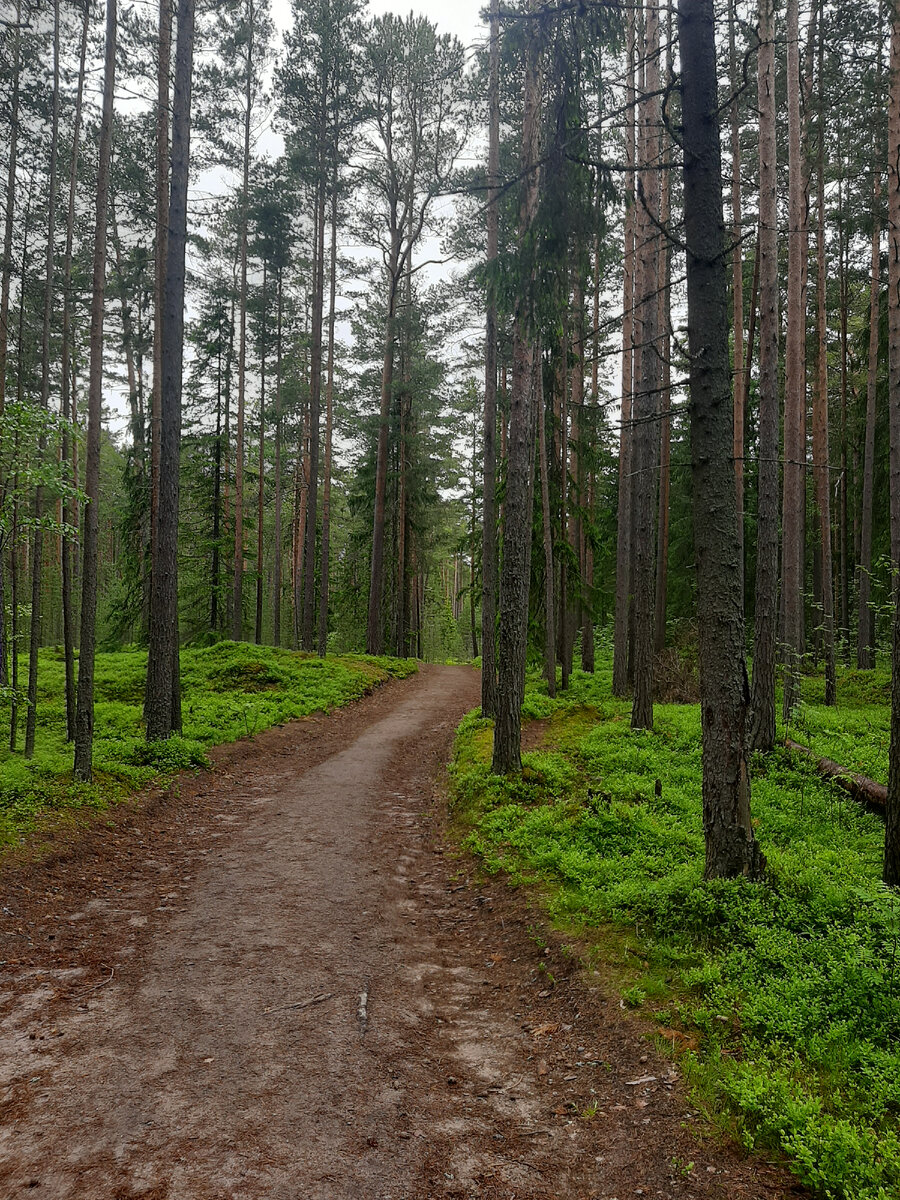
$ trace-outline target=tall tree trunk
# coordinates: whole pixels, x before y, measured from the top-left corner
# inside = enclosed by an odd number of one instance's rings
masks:
[[[631,597],[632,455],[632,414],[634,379],[635,214],[634,171],[636,156],[636,90],[635,86],[636,20],[634,8],[628,5],[626,12],[627,67],[625,128],[626,210],[624,237],[622,388],[620,423],[614,635],[612,692],[615,697],[624,698],[628,690],[628,639]]]
[[[315,564],[318,511],[318,493],[323,333],[325,235],[326,185],[323,174],[317,184],[316,243],[313,265],[312,331],[310,365],[310,425],[308,495],[305,537],[305,551],[306,569],[304,579],[303,648],[309,652],[316,648]]]
[[[158,520],[157,568],[152,579],[146,718],[146,735],[149,742],[181,731],[178,589],[177,561],[184,323],[185,271],[194,25],[194,0],[179,0],[177,20],[177,40],[173,100],[171,179],[163,319],[160,467],[160,508]]]
[[[836,674],[834,632],[834,613],[829,448],[829,417],[827,363],[827,312],[825,170],[824,21],[824,5],[819,3],[818,49],[819,103],[817,170],[817,372],[814,398],[813,453],[816,503],[819,521],[821,564],[821,592],[822,626],[825,666],[825,704],[836,704]]]
[[[497,707],[497,660],[496,656],[498,581],[498,531],[496,491],[497,479],[497,452],[496,443],[497,421],[498,329],[496,271],[499,243],[499,65],[500,55],[499,0],[491,0],[490,31],[490,72],[487,233],[487,284],[483,447],[482,631],[482,681],[481,710],[484,717],[494,717]]]
[[[737,0],[729,0],[728,13],[729,37],[729,69],[732,100],[730,107],[732,168],[731,175],[732,235],[734,244],[732,269],[733,277],[734,406],[734,466],[738,503],[738,527],[743,545],[745,388],[744,359],[743,268],[742,238],[743,232],[741,186],[741,160],[738,65],[735,41],[735,11]]]
[[[244,509],[244,444],[247,356],[247,307],[249,194],[253,88],[255,0],[248,0],[248,39],[246,51],[246,66],[242,185],[240,223],[239,357],[238,366],[238,389],[235,440],[234,556],[233,563],[232,613],[232,637],[236,642],[243,639]]]
[[[888,177],[889,282],[888,291],[889,356],[891,564],[894,575],[894,615],[892,661],[891,727],[883,875],[884,883],[894,887],[900,886],[900,587],[897,583],[897,574],[900,563],[896,542],[900,536],[900,415],[900,7],[895,7],[891,27],[889,122],[888,139]]]
[[[60,51],[60,29],[59,0],[53,0],[53,86],[51,106],[51,139],[49,153],[47,236],[45,260],[45,284],[41,355],[41,408],[46,413],[49,408],[50,376],[50,348],[55,276],[55,243],[57,194],[59,111]],[[38,652],[41,645],[43,561],[43,488],[39,483],[35,489],[33,505],[34,535],[33,542],[31,604],[29,636],[29,663],[24,758],[31,759],[34,753],[37,711]],[[42,430],[37,451],[38,457],[42,459],[46,451],[46,438]]]
[[[859,614],[858,623],[857,665],[859,669],[871,669],[875,667],[874,614],[871,603],[872,536],[875,442],[880,304],[880,258],[881,224],[880,218],[881,190],[880,172],[877,167],[873,174],[873,190],[872,205],[873,227],[871,250],[869,337],[866,416],[865,420],[860,559],[857,573]]]
[[[569,461],[569,377],[568,362],[571,343],[569,313],[563,312],[562,333],[557,381],[558,399],[559,461],[559,518],[560,540],[567,548],[560,562],[559,615],[559,624],[557,634],[561,672],[561,687],[563,691],[568,689],[572,663],[571,586],[569,557],[570,539],[570,511],[571,507]],[[564,278],[568,281],[568,270],[567,265],[564,269]]]
[[[90,782],[92,774],[94,711],[94,678],[99,565],[99,511],[100,442],[102,413],[104,301],[105,293],[108,192],[113,130],[113,109],[117,31],[117,0],[107,0],[103,98],[96,191],[89,373],[87,455],[85,478],[86,506],[84,519],[80,648],[74,746],[74,772],[77,779]]]
[[[749,697],[744,655],[741,553],[733,470],[733,414],[728,339],[726,258],[724,244],[713,0],[678,0],[679,25],[682,65],[685,230],[687,261],[691,449],[700,644],[703,806],[707,878],[742,876],[760,878],[766,863],[753,832],[746,750],[746,720]]]
[[[259,425],[257,508],[256,598],[255,621],[255,644],[262,644],[264,573],[265,449],[266,350],[267,263],[264,258],[263,265],[261,333],[260,346],[261,369],[260,374],[260,402]]]
[[[890,537],[892,570],[894,574],[894,592],[900,595],[900,498],[900,9],[895,9],[892,26],[890,76],[888,167],[888,327],[889,349],[890,509]]]
[[[670,288],[670,249],[667,245],[659,256],[658,303],[659,344],[661,349],[659,410],[661,418],[660,425],[659,487],[658,504],[655,616],[655,649],[658,654],[665,649],[666,633],[670,506],[671,427],[670,406],[671,401]],[[660,210],[660,225],[666,229],[670,218],[670,171],[664,170],[662,176]],[[664,166],[672,161],[668,154]]]
[[[900,560],[895,548],[895,504],[900,505],[900,435],[900,404],[900,7],[895,7],[891,27],[888,165],[889,288],[888,293],[889,343],[889,397],[891,436],[890,461],[892,569],[895,573],[893,593],[895,610],[893,631],[890,750],[883,875],[884,883],[894,887],[900,886],[900,588],[896,582]]]
[[[528,622],[533,494],[536,369],[533,313],[535,278],[530,235],[538,213],[541,103],[541,54],[538,32],[529,29],[525,55],[521,164],[522,179],[518,226],[519,257],[524,275],[517,290],[513,337],[513,375],[510,399],[510,421],[499,608],[498,689],[493,748],[492,771],[498,775],[521,770],[521,707],[524,696]],[[535,11],[535,0],[531,0],[528,11]]]
[[[841,163],[841,176],[839,180],[839,213],[838,224],[840,291],[840,402],[841,409],[840,493],[840,523],[839,538],[841,605],[841,634],[846,656],[849,662],[850,648],[849,549],[848,542],[848,457],[847,452],[848,428],[849,318],[849,272],[847,259],[849,247],[844,209],[845,190],[843,172],[843,154],[839,151]]]
[[[659,163],[661,111],[659,96],[659,8],[656,0],[648,0],[645,10],[644,42],[646,47],[644,93],[639,106],[640,139],[639,148],[639,190],[643,216],[639,223],[636,281],[637,381],[633,408],[634,424],[633,480],[634,528],[634,683],[631,728],[653,728],[655,568],[654,507],[659,434],[658,422],[660,355],[658,340],[658,255],[665,250],[659,234],[660,191]]]
[[[284,267],[280,266],[278,272],[277,290],[276,343],[276,384],[275,463],[274,543],[275,547],[273,582],[273,645],[281,647],[282,583],[283,559],[283,512],[282,461],[283,429],[282,393],[283,353],[283,283]]]
[[[390,410],[393,388],[395,326],[400,270],[400,231],[394,227],[387,269],[388,279],[387,311],[385,324],[381,390],[381,400],[376,457],[376,470],[370,579],[366,643],[367,653],[377,655],[382,653],[384,640],[384,625],[382,609],[384,586],[385,507],[386,501]]]
[[[337,260],[338,191],[339,185],[337,169],[335,164],[332,186],[330,223],[331,233],[329,280],[328,341],[326,373],[326,402],[324,452],[320,587],[318,637],[318,654],[324,658],[327,651],[328,619],[330,591],[331,492],[332,486],[333,452],[334,397]]]
[[[222,325],[220,321],[218,345],[216,412],[216,425],[214,455],[214,472],[212,518],[213,518],[210,590],[210,632],[216,632],[219,626],[220,574],[220,560],[222,469],[223,454],[222,439],[222,406],[224,389],[224,379],[222,345]]]
[[[544,673],[549,695],[554,698],[556,691],[555,570],[553,550],[553,533],[549,486],[549,466],[546,433],[546,419],[543,386],[543,366],[540,353],[536,351],[537,363],[535,370],[536,390],[534,401],[538,441],[538,455],[540,475],[544,561],[544,608],[545,624],[544,647]]]
[[[577,565],[577,589],[570,580],[569,608],[571,622],[568,637],[568,651],[569,671],[573,670],[574,642],[582,624],[584,568],[583,540],[584,485],[581,449],[585,387],[584,343],[585,339],[584,285],[580,263],[576,270],[573,291],[573,328],[571,336],[572,365],[570,374],[571,408],[569,445],[570,449],[570,476],[572,483],[572,494],[569,507],[569,523],[568,536],[572,551],[573,562]]]
[[[159,478],[161,443],[162,333],[168,228],[170,148],[169,143],[170,89],[173,0],[159,0],[156,135],[156,189],[154,285],[153,382],[151,395],[150,452],[150,528],[151,590],[153,574],[156,568],[159,502]]]
[[[802,159],[799,34],[799,0],[787,0],[787,55],[789,182],[788,279],[784,436],[783,535],[782,558],[785,657],[783,716],[786,725],[799,698],[800,686],[800,665],[803,647],[803,551],[805,516],[806,300],[804,284],[806,239],[805,171]]]
[[[767,752],[775,745],[775,695],[778,600],[778,531],[779,433],[780,417],[778,373],[779,344],[776,157],[774,10],[773,0],[759,0],[758,104],[759,120],[759,222],[758,245],[759,288],[759,401],[757,551],[753,677],[750,725],[750,744],[753,749]]]
[[[10,68],[13,77],[9,107],[9,123],[8,166],[4,223],[3,257],[0,266],[0,420],[2,420],[5,404],[8,345],[8,326],[10,291],[12,271],[12,244],[15,213],[17,176],[16,172],[19,118],[20,71],[19,57],[21,36],[21,0],[16,1],[15,22],[12,34],[12,48]],[[9,679],[7,666],[8,652],[8,641],[6,619],[3,551],[0,549],[0,686],[7,686]]]

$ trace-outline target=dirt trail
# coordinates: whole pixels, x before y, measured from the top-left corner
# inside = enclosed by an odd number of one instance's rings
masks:
[[[773,1198],[794,1190],[783,1173],[697,1138],[697,1122],[668,1063],[656,1056],[635,1023],[576,972],[571,959],[537,939],[526,901],[499,882],[472,882],[469,865],[445,848],[436,791],[460,715],[478,702],[478,676],[466,668],[430,668],[330,717],[299,722],[223,752],[216,773],[184,785],[183,793],[125,812],[87,836],[71,837],[49,861],[8,867],[0,877],[1,931],[6,954],[0,999],[0,1199],[33,1195],[71,1200],[418,1200],[448,1196],[528,1200],[646,1197]]]

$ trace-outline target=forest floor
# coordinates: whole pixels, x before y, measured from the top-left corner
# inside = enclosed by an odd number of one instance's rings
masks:
[[[534,1200],[645,1197],[757,1200],[803,1194],[787,1173],[724,1144],[705,1127],[669,1061],[656,1053],[641,1022],[586,974],[518,888],[482,876],[446,835],[444,781],[456,725],[479,700],[478,674],[466,667],[429,667],[329,716],[307,718],[216,751],[215,767],[101,815],[88,830],[59,832],[55,849],[8,860],[0,875],[0,932],[5,957],[0,994],[0,1195],[105,1200],[413,1200],[451,1196]]]

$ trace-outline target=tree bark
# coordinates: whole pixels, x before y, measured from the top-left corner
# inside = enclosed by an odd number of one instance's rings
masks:
[[[750,810],[750,784],[746,756],[746,718],[749,699],[743,641],[743,602],[733,466],[733,410],[728,339],[727,286],[722,199],[713,0],[678,0],[682,70],[685,236],[687,253],[688,343],[690,362],[690,414],[694,525],[697,565],[700,656],[704,834],[706,847],[705,878],[744,876],[757,880],[762,874],[766,863],[754,835]]]
[[[265,436],[266,432],[265,415],[266,389],[266,343],[267,263],[264,258],[263,265],[261,330],[260,345],[260,394],[257,499],[256,595],[255,620],[255,641],[257,645],[262,643],[263,629],[264,551],[265,473]]]
[[[531,25],[525,51],[521,161],[521,188],[518,227],[520,278],[515,307],[513,341],[513,374],[511,392],[502,564],[500,581],[497,714],[495,719],[492,770],[497,775],[521,770],[521,708],[524,697],[529,605],[532,526],[536,381],[533,313],[535,278],[531,232],[538,213],[541,103],[541,54],[538,32]],[[534,11],[536,0],[532,0],[528,11]]]
[[[891,563],[894,574],[894,591],[900,592],[897,582],[900,568],[900,10],[896,10],[893,17],[890,58],[890,84],[887,182],[888,186],[888,297],[890,480],[889,490]]]
[[[60,36],[59,0],[53,0],[53,86],[51,106],[51,137],[49,153],[47,236],[45,262],[45,284],[41,355],[41,407],[44,412],[49,410],[51,326],[55,285],[55,243],[57,196],[59,114]],[[29,662],[24,756],[27,761],[33,757],[36,731],[37,703],[38,653],[41,644],[43,560],[43,488],[39,483],[35,489],[33,507],[34,531],[32,561],[32,581],[29,638]],[[42,431],[37,449],[38,457],[42,458],[46,451],[46,438]]]
[[[237,641],[243,640],[244,508],[244,447],[247,347],[248,238],[250,165],[253,88],[255,0],[248,0],[246,64],[243,163],[240,224],[240,261],[238,383],[235,444],[234,548],[232,602],[232,639]]]
[[[625,129],[626,206],[624,238],[622,388],[620,422],[619,463],[612,692],[615,697],[624,698],[628,691],[628,637],[631,599],[632,451],[632,415],[634,368],[634,337],[635,223],[634,169],[636,155],[635,112],[636,91],[635,86],[636,22],[634,7],[626,8],[626,27],[627,65]]]
[[[146,740],[153,741],[181,731],[178,589],[178,556],[179,482],[184,331],[185,270],[194,24],[194,0],[179,0],[177,20],[177,39],[173,102],[171,180],[163,317],[160,463],[160,508],[158,520],[157,569],[152,580],[146,718]]]
[[[873,176],[871,265],[866,417],[865,421],[860,556],[857,573],[859,614],[858,621],[857,663],[858,669],[871,669],[875,667],[874,612],[871,603],[872,533],[879,331],[880,311],[880,244],[881,240],[880,199],[881,188],[880,171],[876,168]]]
[[[633,402],[634,605],[634,677],[631,728],[651,729],[653,725],[655,571],[654,514],[659,438],[658,410],[659,406],[660,356],[658,341],[658,259],[664,248],[659,229],[660,200],[659,159],[661,118],[659,52],[659,8],[656,0],[648,0],[645,10],[645,69],[643,95],[639,105],[640,137],[638,167],[639,200],[643,216],[638,223],[636,278],[637,386]]]
[[[813,428],[813,454],[816,504],[819,520],[821,567],[821,594],[822,632],[825,666],[825,704],[836,704],[836,673],[834,631],[834,610],[829,443],[829,416],[827,362],[827,299],[825,209],[825,149],[824,40],[824,4],[819,4],[818,52],[819,104],[817,163],[817,364]]]
[[[783,719],[787,725],[800,698],[800,669],[803,650],[803,575],[805,518],[806,414],[806,294],[805,286],[807,242],[805,171],[803,160],[799,39],[799,0],[787,0],[787,86],[789,181],[788,271],[787,282],[787,329],[785,353],[785,378],[782,573],[784,621],[784,662]]]
[[[338,181],[337,168],[335,164],[332,186],[330,223],[331,227],[327,363],[326,368],[326,404],[324,450],[321,550],[321,572],[318,631],[318,654],[324,658],[327,651],[328,621],[330,586],[331,496],[333,461],[334,394],[337,263]]]
[[[316,222],[317,234],[313,268],[312,337],[311,341],[309,406],[310,421],[308,496],[306,516],[305,547],[304,602],[302,644],[305,650],[311,651],[316,648],[315,564],[318,511],[318,492],[323,338],[325,233],[326,181],[322,176],[318,182]]]
[[[117,0],[107,0],[103,97],[96,190],[89,371],[87,453],[85,476],[86,505],[84,520],[80,648],[74,744],[74,772],[77,779],[87,782],[91,781],[94,719],[94,680],[99,563],[99,489],[103,370],[103,336],[109,179],[113,129],[113,109],[117,31]]]
[[[161,445],[162,333],[167,242],[169,222],[169,170],[170,166],[169,119],[173,0],[160,0],[158,32],[156,157],[156,223],[154,277],[153,383],[151,392],[150,451],[150,530],[151,580],[156,567],[159,501],[159,473]]]
[[[554,698],[556,691],[555,571],[553,549],[553,536],[549,484],[549,466],[546,433],[546,420],[543,389],[543,366],[538,353],[538,364],[535,371],[537,387],[534,401],[537,426],[541,495],[544,562],[544,673],[549,695]]]
[[[482,557],[482,716],[489,717],[496,715],[497,695],[497,662],[496,658],[498,569],[498,533],[496,492],[497,478],[497,450],[496,446],[497,414],[498,335],[496,269],[499,247],[499,61],[500,55],[499,0],[491,0],[490,31],[490,74],[487,233],[487,288],[485,354],[485,382],[483,436],[483,524]]]
[[[397,295],[399,282],[400,232],[395,229],[392,235],[392,243],[388,265],[388,300],[384,339],[381,387],[381,402],[376,455],[376,471],[366,648],[369,654],[379,655],[383,652],[384,636],[382,605],[384,588],[385,505],[386,501],[390,408],[393,389],[394,353]]]
[[[758,245],[759,288],[759,401],[757,551],[753,677],[749,740],[752,750],[771,751],[775,738],[775,686],[777,643],[778,589],[778,529],[779,435],[780,415],[778,373],[779,343],[776,168],[774,0],[759,0],[758,102],[759,120],[759,222]]]
[[[275,551],[273,577],[273,644],[277,647],[281,646],[282,584],[283,558],[283,503],[282,466],[283,426],[282,399],[283,348],[283,266],[279,266],[277,286],[276,347],[275,481],[274,536]]]
[[[658,258],[658,319],[661,360],[660,367],[660,437],[655,616],[655,651],[659,653],[665,649],[666,633],[670,508],[671,448],[671,382],[670,295],[671,253],[667,245]],[[670,218],[670,172],[664,169],[661,188],[660,225],[666,229]],[[671,158],[667,155],[666,163],[671,163]]]
[[[738,529],[743,544],[744,481],[744,438],[746,379],[744,369],[743,261],[742,242],[743,230],[741,184],[741,159],[738,64],[735,41],[735,10],[737,0],[729,0],[728,13],[729,39],[729,70],[732,98],[730,107],[732,168],[731,175],[732,234],[734,244],[732,270],[733,286],[734,428],[733,439],[734,467],[738,504]]]

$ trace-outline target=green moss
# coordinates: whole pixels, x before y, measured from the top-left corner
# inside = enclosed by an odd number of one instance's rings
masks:
[[[782,749],[753,762],[753,813],[770,866],[765,884],[703,880],[700,730],[697,706],[657,705],[653,732],[631,731],[628,705],[610,698],[607,663],[594,679],[576,672],[569,693],[552,702],[536,679],[529,682],[528,710],[544,718],[541,751],[524,757],[523,780],[490,776],[491,727],[473,716],[460,726],[452,771],[454,800],[470,847],[491,871],[505,870],[515,881],[534,880],[553,919],[593,930],[598,958],[604,961],[628,1003],[685,1032],[684,1043],[698,1046],[686,1063],[700,1103],[734,1125],[744,1143],[782,1149],[804,1182],[826,1196],[851,1200],[885,1200],[900,1193],[900,903],[879,883],[884,824],[817,775],[812,764]],[[837,710],[816,705],[818,682],[806,681],[805,729],[831,758],[840,737],[875,774],[888,713],[872,700],[872,679],[843,678],[849,700]]]

